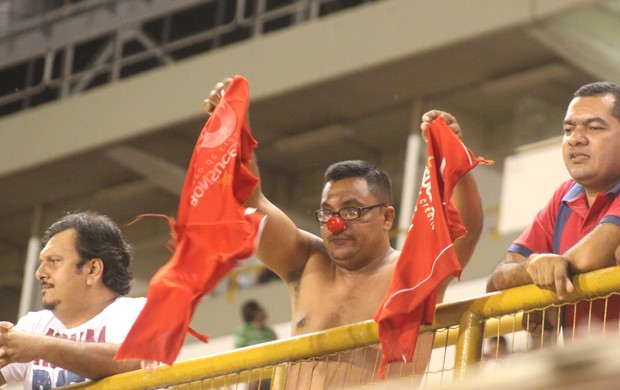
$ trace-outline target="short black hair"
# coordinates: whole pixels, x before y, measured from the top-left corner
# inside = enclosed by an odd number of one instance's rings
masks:
[[[325,182],[342,180],[344,179],[360,177],[364,178],[368,184],[370,190],[375,196],[388,205],[392,205],[392,184],[388,174],[377,166],[369,162],[361,160],[349,160],[333,164],[327,168],[324,176]]]
[[[605,81],[600,82],[595,82],[581,86],[574,94],[574,97],[587,97],[600,96],[609,94],[613,95],[615,99],[614,106],[612,112],[613,116],[620,120],[620,85]]]
[[[242,314],[244,322],[247,323],[254,321],[257,312],[261,310],[261,306],[254,300],[248,300],[243,304],[242,309]]]
[[[132,247],[126,243],[119,227],[110,217],[91,211],[69,213],[49,227],[44,233],[42,245],[44,247],[53,235],[72,228],[77,232],[76,247],[80,260],[77,265],[78,270],[90,259],[99,258],[104,262],[103,277],[103,282],[106,287],[120,295],[125,295],[129,293],[133,279],[133,275],[129,270],[132,254]]]

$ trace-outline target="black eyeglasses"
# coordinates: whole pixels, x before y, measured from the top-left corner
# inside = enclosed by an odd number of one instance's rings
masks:
[[[372,209],[378,207],[385,207],[386,205],[382,203],[370,206],[362,207],[347,207],[343,208],[338,211],[334,211],[327,209],[320,209],[315,211],[315,215],[318,222],[325,223],[331,217],[336,215],[340,216],[343,220],[347,221],[354,220],[361,217],[364,211]]]

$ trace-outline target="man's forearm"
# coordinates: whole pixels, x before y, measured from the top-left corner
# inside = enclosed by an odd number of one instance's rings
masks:
[[[460,214],[464,225],[467,231],[466,234],[455,242],[455,249],[462,267],[466,266],[474,251],[482,231],[484,217],[479,193],[476,182],[471,174],[467,172],[459,181],[455,188],[454,193],[452,198]]]
[[[455,187],[453,198],[455,204],[460,214],[464,224],[470,234],[477,240],[482,231],[484,217],[481,200],[478,188],[474,178],[471,173],[466,173],[459,181]]]
[[[118,344],[89,342],[80,342],[52,337],[44,336],[42,340],[37,347],[38,354],[40,358],[56,366],[61,367],[74,373],[87,378],[95,380],[111,375],[134,370],[141,368],[139,360],[115,361],[114,357],[119,347]]]
[[[592,231],[582,238],[574,245],[563,254],[569,263],[572,272],[577,273],[583,273],[616,265],[614,253],[620,244],[620,227],[611,223],[599,223]]]
[[[262,194],[259,169],[256,158],[256,154],[253,153],[250,160],[246,166],[251,173],[259,180],[245,204],[245,207],[252,207],[256,208],[260,210],[260,203]]]
[[[489,292],[504,290],[510,288],[533,283],[532,280],[525,267],[523,262],[501,262],[493,271],[487,282],[487,286],[486,291]]]

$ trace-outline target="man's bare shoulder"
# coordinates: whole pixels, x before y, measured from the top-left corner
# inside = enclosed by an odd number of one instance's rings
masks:
[[[375,265],[376,270],[380,273],[385,274],[390,278],[391,278],[400,257],[401,252],[397,250],[391,249],[390,252],[385,255],[385,257],[378,259]]]
[[[391,265],[393,267],[395,267],[400,257],[401,253],[402,252],[398,250],[394,250],[394,251],[390,256],[388,259],[387,263]]]
[[[304,270],[310,267],[314,267],[318,266],[323,267],[330,266],[332,262],[323,242],[322,238],[319,237],[308,232],[307,245],[307,258],[306,267],[304,267]]]
[[[319,264],[326,265],[330,262],[328,254],[323,244],[323,240],[319,237],[309,232],[299,229],[299,250],[297,260],[293,260],[298,266],[291,268],[292,272],[285,278],[283,278],[287,284],[297,284],[302,278],[308,268]]]

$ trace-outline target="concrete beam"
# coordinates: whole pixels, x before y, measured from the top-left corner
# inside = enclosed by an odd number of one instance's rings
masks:
[[[252,82],[252,98],[256,100],[408,57],[442,46],[516,25],[525,24],[592,1],[580,0],[552,0],[529,2],[518,0],[456,2],[449,0],[384,0],[312,22],[226,47],[133,77],[114,84],[103,86],[78,96],[32,108],[0,119],[0,176],[42,164],[72,154],[115,143],[187,120],[203,116],[201,103],[214,83],[233,74],[242,74]]]

